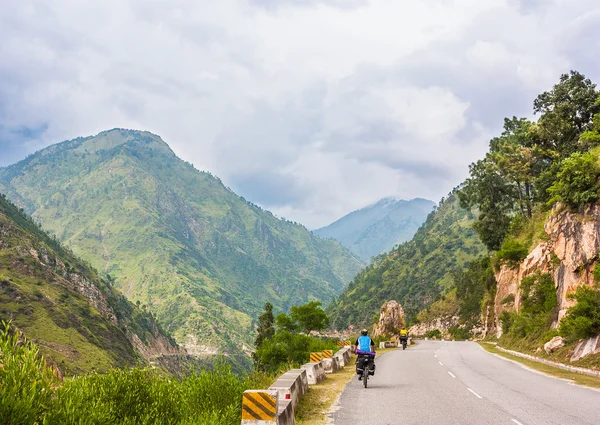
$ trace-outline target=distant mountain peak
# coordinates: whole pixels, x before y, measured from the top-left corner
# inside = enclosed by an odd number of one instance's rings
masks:
[[[314,231],[319,237],[335,239],[364,261],[369,261],[372,257],[388,251],[394,246],[411,239],[414,234],[424,221],[435,205],[435,202],[420,198],[415,198],[409,201],[391,197],[386,197],[368,206],[348,214],[328,226]]]

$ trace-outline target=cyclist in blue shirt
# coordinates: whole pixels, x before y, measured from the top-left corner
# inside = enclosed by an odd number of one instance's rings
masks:
[[[355,345],[355,352],[359,350],[366,353],[370,352],[375,353],[375,344],[371,338],[367,335],[368,333],[367,329],[363,329],[361,332],[361,336],[356,340]],[[362,380],[364,367],[367,366],[367,370],[371,370],[371,375],[373,375],[375,370],[374,357],[373,355],[363,354],[359,354],[356,364],[357,364],[357,373],[359,376],[358,380]],[[366,364],[364,360],[368,360]]]

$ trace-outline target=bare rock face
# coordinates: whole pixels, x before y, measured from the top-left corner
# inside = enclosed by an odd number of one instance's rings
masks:
[[[524,278],[536,273],[551,273],[556,287],[559,310],[554,326],[556,328],[570,307],[574,305],[575,301],[567,297],[581,285],[593,285],[593,270],[600,252],[600,206],[594,205],[587,208],[583,215],[567,211],[560,212],[556,209],[545,225],[545,231],[550,241],[539,243],[518,267],[513,268],[504,264],[496,274],[497,290],[494,306],[494,324],[488,326],[488,333],[495,330],[497,338],[502,335],[502,328],[500,318],[503,311],[520,311],[521,295],[520,285]]]
[[[420,337],[424,337],[431,331],[435,330],[439,330],[444,338],[448,337],[448,329],[458,327],[459,323],[459,316],[453,316],[447,317],[437,318],[431,321],[414,325],[408,331],[411,336]]]
[[[548,355],[560,348],[564,346],[564,341],[562,337],[558,336],[557,336],[553,338],[548,342],[544,344],[544,349]]]
[[[584,340],[581,340],[577,345],[570,359],[572,362],[580,359],[588,355],[600,353],[600,334],[598,336]]]
[[[374,326],[373,335],[375,337],[392,334],[395,334],[405,327],[405,315],[402,307],[396,300],[385,302],[381,308],[379,322]]]

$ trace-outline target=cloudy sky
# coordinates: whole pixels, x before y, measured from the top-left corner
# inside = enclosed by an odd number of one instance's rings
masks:
[[[149,130],[162,136],[179,156],[215,174],[238,193],[282,216],[315,228],[385,196],[438,200],[466,177],[469,163],[484,155],[489,139],[498,133],[504,116],[531,116],[533,98],[556,83],[560,74],[574,68],[600,84],[600,2],[596,0],[111,0],[93,1],[61,0],[0,0],[0,165],[8,165],[49,144],[118,127]]]

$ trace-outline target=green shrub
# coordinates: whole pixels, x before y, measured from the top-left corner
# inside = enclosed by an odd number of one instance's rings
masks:
[[[514,313],[509,312],[507,311],[503,311],[500,316],[500,322],[501,320],[503,334],[508,334],[513,323],[514,319]]]
[[[33,343],[21,341],[5,322],[0,332],[0,424],[71,424],[88,425],[117,423],[122,424],[156,425],[163,424],[228,425],[241,422],[241,395],[246,388],[267,388],[275,377],[264,373],[254,373],[246,378],[236,375],[226,363],[217,364],[214,370],[203,370],[180,380],[176,380],[162,375],[153,370],[137,368],[126,370],[113,369],[107,374],[91,374],[66,380],[62,383],[56,378],[52,368],[48,367]]]
[[[515,295],[511,293],[512,294],[508,294],[502,301],[502,305],[503,304],[513,303],[515,300]]]
[[[311,352],[319,352],[326,349],[331,349],[336,351],[338,348],[334,340],[320,338],[283,330],[278,330],[272,339],[263,341],[262,345],[257,349],[254,356],[257,369],[268,372],[273,373],[285,365],[289,365],[298,367],[304,363],[308,362]]]
[[[599,283],[600,281],[600,263],[597,263],[594,267],[593,274],[594,282]]]
[[[48,410],[52,400],[53,389],[59,382],[55,376],[52,369],[46,366],[45,361],[39,354],[37,347],[28,341],[20,341],[19,334],[12,329],[4,320],[0,329],[0,423],[13,424],[28,424],[39,423]]]
[[[521,283],[522,296],[522,312],[532,314],[553,313],[557,306],[558,302],[554,282],[552,278],[548,273],[543,274],[537,274],[524,278]]]
[[[452,338],[456,340],[466,340],[472,337],[471,333],[468,329],[464,328],[454,327],[456,328],[449,328],[448,331]]]
[[[568,309],[566,317],[561,321],[560,330],[560,334],[569,341],[574,341],[595,336],[600,334],[600,290],[584,286],[579,286],[574,294],[570,294],[569,298],[577,300],[577,304]]]
[[[598,158],[592,152],[581,153],[577,152],[562,161],[556,180],[547,190],[551,197],[549,204],[560,202],[573,207],[580,207],[587,203],[596,201],[598,198],[598,177],[600,173],[600,168],[598,165]]]
[[[528,249],[518,241],[514,239],[506,239],[502,244],[501,248],[496,254],[496,258],[502,261],[507,261],[513,263],[518,263],[524,259],[528,254]]]
[[[438,329],[434,329],[426,333],[425,337],[430,338],[442,339],[442,334],[440,330]]]

